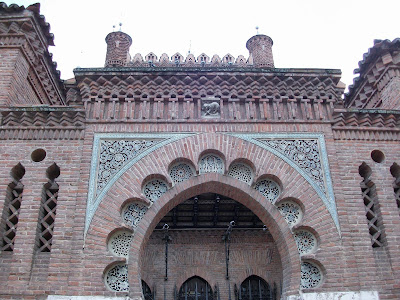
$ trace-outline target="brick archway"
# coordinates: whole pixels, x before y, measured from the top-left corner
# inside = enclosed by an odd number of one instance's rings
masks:
[[[174,207],[189,198],[206,192],[217,193],[231,198],[243,204],[253,211],[268,228],[275,241],[282,262],[283,276],[283,292],[284,296],[298,293],[301,273],[300,272],[300,259],[295,241],[286,222],[277,209],[257,191],[253,189],[248,185],[228,176],[215,173],[208,173],[191,178],[175,186],[169,190],[151,206],[137,228],[133,239],[128,262],[130,290],[129,294],[131,298],[136,299],[141,296],[140,279],[140,261],[147,242],[151,234],[158,223],[162,218],[166,214]]]

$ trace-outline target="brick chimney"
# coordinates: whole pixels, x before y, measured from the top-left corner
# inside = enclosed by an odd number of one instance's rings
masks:
[[[260,68],[274,68],[274,64],[272,50],[273,41],[270,37],[265,35],[257,34],[249,39],[246,44],[246,48],[248,49],[251,57],[252,57],[254,66]]]
[[[132,43],[131,37],[127,34],[120,31],[112,32],[108,34],[105,40],[107,44],[107,51],[106,56],[105,67],[125,67],[130,60],[129,49]]]

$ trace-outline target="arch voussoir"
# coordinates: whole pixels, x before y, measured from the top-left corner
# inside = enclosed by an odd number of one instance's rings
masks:
[[[139,262],[145,248],[146,243],[156,226],[165,214],[169,212],[172,208],[191,197],[204,193],[217,193],[233,199],[241,203],[252,210],[268,228],[272,236],[276,242],[277,248],[282,261],[283,275],[283,292],[285,296],[298,293],[300,278],[300,259],[295,241],[288,225],[277,209],[258,192],[246,184],[228,176],[215,173],[209,173],[196,176],[191,178],[184,183],[174,186],[159,198],[149,209],[137,228],[132,243],[129,259],[129,271],[130,297],[138,297],[141,295],[140,284],[140,266]]]

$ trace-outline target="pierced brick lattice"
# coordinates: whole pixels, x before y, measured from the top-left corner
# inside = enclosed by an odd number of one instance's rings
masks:
[[[317,245],[317,241],[315,237],[311,232],[305,230],[302,230],[295,232],[294,237],[300,254],[307,254],[312,253],[315,249]]]
[[[314,288],[318,286],[322,281],[322,276],[321,272],[319,268],[313,264],[308,262],[302,262],[301,267],[301,288],[305,289]]]
[[[224,172],[224,165],[223,160],[219,157],[215,155],[211,154],[209,154],[204,156],[200,159],[199,166],[199,172],[200,174],[209,173],[219,173],[223,174]]]
[[[381,247],[383,246],[381,225],[379,224],[381,220],[380,214],[377,208],[377,198],[375,190],[375,184],[366,177],[361,183],[361,190],[366,212],[366,216],[368,223],[368,227],[371,240],[372,244],[372,247]]]
[[[181,163],[174,166],[170,169],[169,174],[174,183],[177,183],[182,182],[188,179],[194,175],[193,169],[187,164],[183,163]]]
[[[255,184],[255,189],[261,193],[264,197],[272,203],[274,203],[277,199],[278,198],[280,193],[280,189],[277,183],[271,180],[266,179],[264,180],[258,181],[256,185]]]
[[[167,184],[163,181],[158,179],[154,179],[147,183],[144,187],[143,192],[147,199],[151,201],[151,203],[155,202],[157,200],[168,190]]]
[[[19,216],[22,199],[23,187],[22,183],[18,181],[19,182],[14,182],[9,185],[7,193],[7,198],[5,206],[5,210],[3,214],[5,215],[5,221],[3,233],[3,238],[1,250],[4,251],[13,251]]]
[[[228,172],[228,175],[235,178],[248,184],[252,184],[251,183],[253,179],[253,174],[252,170],[248,165],[241,163],[237,163],[232,165],[231,165]]]
[[[127,231],[118,231],[111,237],[108,243],[108,248],[110,252],[114,255],[119,257],[123,257],[127,258],[129,255],[129,250],[133,237],[131,232]]]
[[[280,212],[287,222],[289,226],[293,226],[299,223],[301,219],[302,215],[302,211],[299,205],[296,203],[292,201],[287,201],[280,203],[277,207]]]
[[[123,210],[122,215],[124,223],[129,226],[133,228],[136,228],[140,221],[143,217],[147,211],[147,207],[144,205],[136,203],[129,203]]]
[[[120,292],[125,292],[129,291],[128,272],[128,268],[126,264],[120,264],[122,265],[117,265],[113,267],[106,272],[105,278],[105,282],[108,288],[113,291]]]
[[[50,252],[52,244],[54,225],[55,220],[57,203],[58,193],[59,187],[57,183],[53,182],[52,183],[48,182],[44,187],[42,201],[40,210],[39,225],[39,252]]]

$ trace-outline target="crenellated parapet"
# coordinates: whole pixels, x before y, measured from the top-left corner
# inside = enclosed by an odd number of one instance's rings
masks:
[[[354,79],[354,84],[349,86],[349,91],[345,96],[345,107],[368,108],[393,109],[400,110],[400,39],[397,38],[392,41],[388,40],[374,40],[374,46],[364,54],[363,59],[359,63],[359,68],[354,70],[355,73],[360,75]]]
[[[225,54],[222,58],[216,54],[211,57],[203,53],[196,57],[192,54],[189,54],[185,57],[179,53],[175,53],[174,55],[170,56],[164,52],[160,57],[151,52],[143,57],[140,53],[135,54],[130,62],[127,63],[126,67],[140,67],[144,68],[146,67],[155,68],[174,67],[185,68],[196,67],[200,68],[219,67],[224,67],[233,69],[246,67],[251,68],[255,67],[251,60],[247,59],[242,55],[240,55],[236,58],[230,54]],[[263,66],[266,68],[270,68],[270,66]]]
[[[86,109],[86,116],[89,121],[101,122],[118,121],[126,122],[131,121],[135,122],[147,120],[189,120],[220,121],[224,120],[239,121],[278,121],[289,120],[318,121],[318,122],[331,120],[334,105],[341,102],[342,87],[338,86],[341,71],[335,70],[288,69],[274,69],[274,72],[264,72],[259,69],[237,68],[234,73],[224,68],[188,68],[184,70],[177,68],[161,68],[157,70],[150,67],[145,68],[83,69],[74,69],[78,88]]]
[[[4,3],[0,3],[0,54],[8,58],[0,67],[1,75],[2,79],[0,85],[0,106],[5,107],[11,105],[33,105],[44,104],[65,105],[65,89],[55,62],[52,61],[52,55],[48,51],[48,46],[54,45],[53,36],[50,32],[50,26],[40,14],[40,4],[35,4],[28,7],[20,6],[14,4],[9,6]]]

